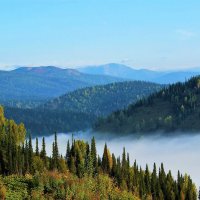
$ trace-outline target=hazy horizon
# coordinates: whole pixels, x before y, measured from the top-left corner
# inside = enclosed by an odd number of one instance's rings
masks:
[[[199,66],[200,64],[200,37],[199,14],[200,1],[193,0],[192,3],[185,0],[172,1],[174,0],[162,1],[154,0],[150,1],[126,0],[103,0],[99,1],[85,0],[29,0],[2,0],[0,10],[1,35],[0,40],[1,45],[0,50],[0,69],[15,65],[28,65],[32,66],[43,65],[68,66],[68,67],[89,65],[114,62],[133,66],[136,68],[144,68],[158,70],[168,70]]]
[[[0,65],[0,70],[5,71],[11,71],[16,69],[25,67],[28,68],[46,67],[50,66],[59,68],[64,69],[75,69],[75,70],[80,68],[91,67],[98,67],[104,65],[115,64],[124,65],[131,68],[135,70],[147,70],[161,72],[167,72],[190,71],[200,70],[200,65],[198,66],[190,66],[181,68],[169,69],[155,69],[146,67],[142,67],[132,66],[127,64],[121,63],[117,63],[112,62],[108,63],[104,63],[89,65],[73,66],[69,66],[51,65],[19,65],[1,66]]]

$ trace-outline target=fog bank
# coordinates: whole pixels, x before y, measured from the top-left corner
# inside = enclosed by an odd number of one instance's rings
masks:
[[[111,152],[115,153],[116,156],[121,156],[123,148],[124,146],[130,155],[130,160],[132,165],[136,158],[138,164],[144,168],[147,162],[151,170],[154,162],[159,166],[163,162],[167,172],[170,168],[174,176],[176,176],[179,169],[182,174],[186,173],[190,175],[195,183],[200,187],[200,134],[192,135],[179,135],[176,137],[162,137],[158,135],[139,138],[132,136],[116,137],[110,136],[103,134],[103,135],[92,132],[81,132],[74,134],[74,138],[89,141],[95,135],[96,141],[97,151],[100,156],[102,156],[105,142],[106,142]],[[59,153],[64,156],[66,152],[66,147],[68,138],[71,142],[72,134],[62,134],[58,134]],[[45,138],[46,142],[46,146],[47,154],[51,156],[52,150],[52,144],[54,139],[54,135]],[[41,138],[39,138],[39,147],[41,147]]]

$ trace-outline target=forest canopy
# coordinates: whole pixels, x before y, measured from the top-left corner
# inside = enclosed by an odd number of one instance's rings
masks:
[[[81,140],[75,140],[72,134],[72,140],[67,142],[66,147],[66,154],[62,156],[59,152],[59,145],[57,141],[57,135],[55,132],[52,148],[52,155],[48,156],[46,152],[46,147],[45,138],[42,139],[42,147],[38,146],[38,137],[34,146],[31,135],[26,136],[26,131],[23,124],[17,125],[13,120],[9,120],[4,117],[4,112],[2,107],[0,107],[0,198],[8,200],[34,199],[56,199],[60,200],[71,199],[125,199],[136,199],[171,200],[181,199],[190,200],[196,200],[197,194],[195,185],[189,175],[182,175],[178,170],[177,179],[173,178],[171,171],[165,172],[163,163],[159,168],[154,164],[152,173],[149,169],[148,164],[144,170],[139,165],[135,159],[133,166],[124,147],[121,157],[116,157],[115,154],[110,152],[109,147],[105,144],[102,156],[98,155],[95,138],[92,138],[90,144]]]

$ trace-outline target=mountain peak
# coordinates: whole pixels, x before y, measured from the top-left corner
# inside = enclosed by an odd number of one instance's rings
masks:
[[[42,73],[56,71],[64,70],[63,69],[53,66],[40,66],[36,67],[20,67],[12,71],[21,72],[29,72]]]

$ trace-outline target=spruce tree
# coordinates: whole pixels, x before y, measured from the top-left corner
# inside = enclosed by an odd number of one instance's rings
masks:
[[[35,155],[38,156],[39,156],[39,149],[38,142],[38,138],[36,136],[36,146]]]
[[[32,167],[33,155],[32,140],[31,134],[29,134],[28,150],[28,155],[29,169],[31,173],[32,171]]]
[[[150,173],[148,167],[148,165],[146,165],[145,173],[144,178],[144,180],[146,188],[146,192],[147,194],[151,194],[151,186]]]
[[[105,143],[103,156],[102,159],[102,168],[103,172],[108,173],[110,172],[109,165],[108,153],[107,144]]]
[[[29,164],[30,166],[29,159],[29,151],[28,142],[26,139],[25,144],[24,156],[25,158],[25,173],[29,173],[30,171],[30,169]]]
[[[43,161],[45,167],[47,167],[47,161],[46,148],[45,139],[43,136],[42,141],[42,146],[40,154],[40,156]]]
[[[94,173],[97,173],[97,157],[96,144],[94,136],[91,141],[91,158],[93,163]]]
[[[112,155],[112,161],[113,165],[112,166],[111,174],[114,178],[117,174],[117,164],[116,159],[114,153]]]
[[[159,191],[156,190],[157,184],[157,173],[156,164],[154,163],[153,167],[153,171],[151,177],[151,192],[153,195],[153,199],[156,199],[157,194],[158,196]]]
[[[59,162],[58,164],[59,156],[58,148],[57,139],[57,133],[55,132],[53,145],[52,146],[52,160],[53,164],[52,162],[53,169],[58,169],[58,166]]]
[[[70,143],[68,139],[67,145],[66,156],[65,157],[67,165],[69,166],[69,165],[70,155],[71,157],[70,153],[71,149],[70,151]]]

